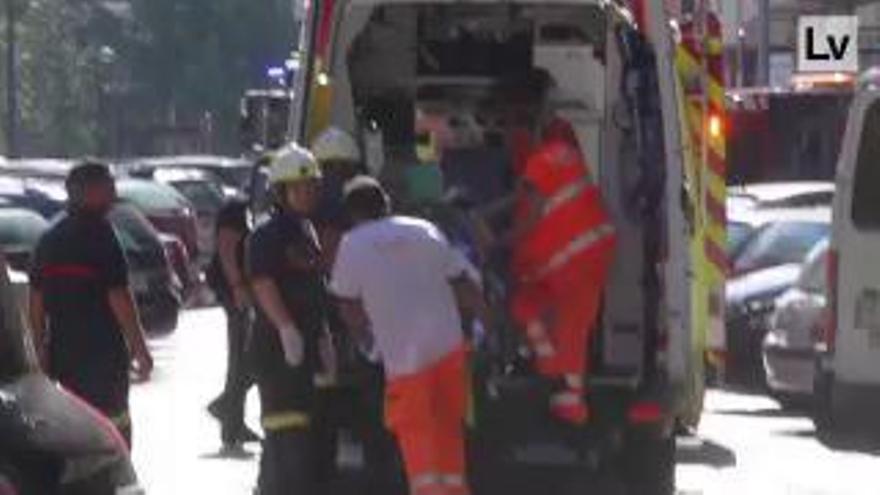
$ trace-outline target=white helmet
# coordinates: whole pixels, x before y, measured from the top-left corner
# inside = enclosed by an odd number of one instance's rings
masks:
[[[335,127],[331,127],[319,135],[314,141],[312,145],[312,151],[319,162],[332,161],[337,161],[360,162],[362,158],[361,150],[353,136],[345,131]]]
[[[272,185],[276,185],[294,182],[309,179],[320,179],[322,175],[319,165],[312,153],[296,144],[292,143],[279,150],[274,156],[270,170],[269,180]]]

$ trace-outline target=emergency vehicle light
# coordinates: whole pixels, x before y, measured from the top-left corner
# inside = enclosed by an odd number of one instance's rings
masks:
[[[806,90],[818,88],[842,88],[854,86],[855,80],[855,75],[841,72],[835,72],[833,73],[801,73],[793,75],[791,81],[795,90]]]
[[[709,118],[709,125],[708,123],[709,134],[712,139],[717,139],[721,137],[723,129],[722,120],[720,116],[716,114],[712,114]]]

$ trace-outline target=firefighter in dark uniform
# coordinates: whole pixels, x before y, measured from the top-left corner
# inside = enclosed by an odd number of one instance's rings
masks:
[[[321,369],[321,340],[327,337],[325,278],[320,263],[321,251],[316,232],[308,218],[317,204],[321,174],[318,164],[309,152],[295,145],[289,145],[278,152],[270,169],[270,181],[277,204],[270,218],[256,229],[248,240],[246,265],[258,311],[253,334],[252,357],[261,399],[264,437],[259,479],[259,494],[266,495],[298,493],[317,494],[325,490],[319,474],[326,470],[320,452],[324,450],[321,418],[314,414],[316,405],[315,376]]]
[[[329,308],[329,324],[339,352],[340,383],[339,393],[333,394],[331,389],[325,389],[322,413],[332,422],[348,428],[362,444],[366,471],[364,493],[368,495],[394,495],[406,492],[406,479],[396,441],[384,425],[384,372],[373,349],[368,349],[361,343],[352,342],[349,332],[337,311],[336,304]],[[331,272],[340,240],[352,226],[344,201],[344,185],[364,170],[363,155],[355,137],[342,129],[331,127],[322,132],[312,143],[311,150],[319,164],[323,174],[321,199],[313,218],[323,249],[323,264],[327,273]],[[329,449],[325,456],[332,456],[335,452]],[[325,441],[323,445],[333,445]]]
[[[206,278],[226,315],[227,321],[227,372],[223,391],[208,407],[208,411],[221,422],[221,439],[226,451],[238,449],[242,443],[259,441],[259,436],[245,425],[244,414],[247,393],[253,381],[246,357],[246,349],[250,334],[252,316],[250,288],[244,275],[244,245],[250,226],[247,200],[234,198],[225,203],[218,214],[216,224],[216,252],[206,272]]]
[[[69,209],[42,237],[36,248],[31,272],[29,295],[29,317],[41,364],[51,377],[111,419],[131,446],[131,424],[128,409],[129,373],[132,368],[141,380],[149,377],[153,363],[128,283],[128,267],[122,247],[106,215],[116,200],[114,180],[107,166],[97,163],[83,163],[71,170],[66,182],[69,198]]]

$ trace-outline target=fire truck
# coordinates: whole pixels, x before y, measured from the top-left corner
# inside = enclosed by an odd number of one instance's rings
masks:
[[[754,182],[808,180],[834,180],[837,161],[856,84],[852,74],[796,74],[786,88],[763,87],[730,89],[726,95],[729,124],[727,153],[730,167],[729,182],[738,184]],[[798,125],[791,125],[795,118]]]
[[[475,344],[472,368],[473,404],[469,426],[474,492],[480,494],[573,493],[598,482],[597,493],[672,494],[675,490],[676,432],[697,424],[702,408],[705,363],[724,355],[720,328],[725,269],[725,126],[720,24],[709,11],[690,19],[675,19],[668,1],[543,0],[311,0],[302,10],[300,65],[293,86],[294,101],[289,123],[289,138],[306,145],[328,126],[341,127],[360,139],[366,152],[365,169],[385,183],[399,205],[414,207],[412,178],[439,177],[439,190],[463,192],[472,208],[511,191],[507,133],[524,111],[517,102],[500,98],[498,87],[538,67],[550,73],[558,85],[553,103],[556,113],[569,121],[601,188],[618,235],[618,247],[591,356],[592,368],[587,378],[594,417],[586,427],[576,428],[554,423],[547,410],[549,388],[528,366],[528,355],[508,317],[503,274],[484,266],[484,285],[501,323]],[[416,174],[434,167],[438,174]]]

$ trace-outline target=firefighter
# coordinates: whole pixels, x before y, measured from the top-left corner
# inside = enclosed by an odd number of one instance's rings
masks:
[[[537,70],[529,80],[528,87],[537,103],[537,143],[532,149],[520,173],[517,191],[504,207],[513,207],[513,225],[501,241],[511,245],[512,255],[511,268],[512,282],[511,315],[525,333],[533,352],[537,368],[540,373],[558,382],[560,389],[551,398],[551,412],[559,419],[571,424],[582,424],[590,420],[584,380],[588,365],[588,347],[597,322],[602,298],[615,246],[615,233],[604,207],[601,192],[579,146],[571,125],[553,114],[550,98],[554,85],[549,75]]]
[[[276,206],[269,219],[260,225],[248,239],[246,253],[246,267],[257,309],[251,348],[253,366],[260,395],[264,436],[258,484],[260,495],[296,493],[320,493],[324,488],[318,478],[325,468],[317,454],[322,448],[322,419],[314,414],[316,396],[314,378],[320,367],[320,340],[326,335],[325,286],[320,260],[321,249],[314,227],[308,218],[317,204],[321,175],[320,168],[310,152],[292,143],[277,152],[270,170],[270,181]]]
[[[244,273],[244,242],[250,230],[247,200],[234,198],[226,202],[217,215],[215,237],[217,249],[206,274],[208,282],[225,312],[227,320],[227,371],[223,392],[209,404],[208,412],[221,422],[221,435],[224,451],[233,451],[246,442],[258,442],[260,437],[245,425],[244,412],[247,392],[253,382],[246,358],[246,348],[249,337],[252,318],[250,288]]]
[[[345,204],[356,225],[342,240],[334,267],[331,286],[350,329],[365,341],[373,343],[383,362],[387,379],[385,421],[396,437],[402,452],[411,495],[463,495],[469,493],[465,475],[464,421],[467,393],[466,366],[467,352],[457,302],[481,317],[487,326],[488,312],[479,289],[469,275],[472,268],[462,254],[451,247],[436,226],[424,220],[390,215],[390,200],[378,181],[368,177],[358,177],[346,185]]]
[[[311,150],[320,165],[323,175],[321,199],[313,218],[323,246],[327,267],[331,268],[341,234],[351,226],[343,204],[343,185],[362,171],[362,152],[355,138],[350,134],[338,128],[332,127],[320,134],[312,144]]]
[[[344,324],[334,306],[329,313],[330,327],[341,356],[345,356],[345,365],[355,389],[354,394],[334,393],[333,388],[325,390],[323,405],[328,417],[336,419],[340,426],[345,423],[350,424],[363,446],[368,475],[366,494],[391,495],[402,491],[399,469],[399,455],[393,438],[384,426],[382,418],[383,407],[384,375],[381,365],[370,349],[361,349],[347,337]],[[320,166],[323,175],[321,200],[313,218],[323,248],[325,269],[331,270],[342,235],[351,228],[351,221],[345,209],[343,194],[344,185],[364,169],[361,149],[352,134],[338,128],[329,128],[316,138],[311,149]]]
[[[131,422],[129,412],[129,373],[132,368],[139,379],[148,378],[154,365],[129,286],[128,267],[122,247],[106,216],[116,199],[114,180],[107,166],[101,163],[87,162],[73,167],[66,181],[69,203],[68,210],[41,238],[35,250],[29,289],[29,318],[40,361],[49,375],[109,418],[131,447]]]

